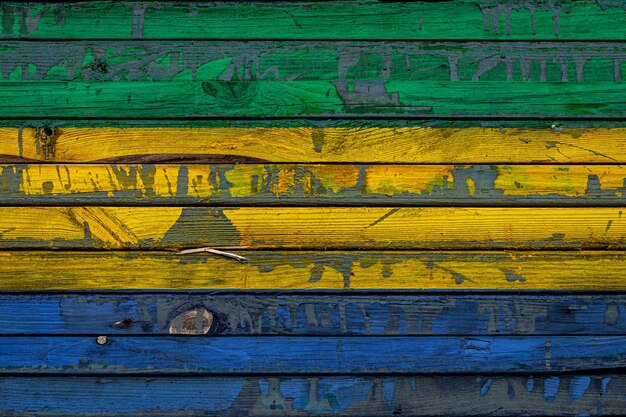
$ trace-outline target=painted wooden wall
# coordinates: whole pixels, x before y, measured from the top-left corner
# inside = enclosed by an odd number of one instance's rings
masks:
[[[626,414],[626,6],[623,0],[271,1],[142,1],[0,2],[0,416],[339,416],[350,417],[487,416],[581,416]]]

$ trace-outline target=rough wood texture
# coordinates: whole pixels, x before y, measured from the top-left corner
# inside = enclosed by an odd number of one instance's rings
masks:
[[[340,294],[272,293],[255,294],[226,293],[184,294],[147,294],[143,293],[103,294],[64,293],[58,294],[0,295],[0,335],[68,334],[72,335],[129,334],[158,335],[170,334],[180,318],[189,312],[205,311],[213,315],[213,323],[207,330],[191,319],[191,334],[248,335],[432,335],[550,335],[568,334],[587,335],[618,335],[626,333],[626,295],[529,295],[513,294],[491,295],[461,294],[439,295],[393,294]]]
[[[622,0],[271,1],[267,2],[81,1],[60,2],[0,2],[0,415],[41,417],[294,416],[321,415],[350,417],[623,415],[626,408],[626,220],[622,220],[626,187],[626,6]],[[210,254],[192,251],[209,245]]]
[[[368,207],[269,207],[44,207],[0,207],[0,249],[54,248],[59,249],[179,249],[201,247],[227,247],[265,249],[275,248],[310,249],[553,249],[626,249],[626,208],[536,208]]]
[[[99,1],[36,5],[5,1],[2,6],[2,36],[10,38],[35,39],[142,39],[406,39],[478,39],[535,40],[548,39],[623,40],[626,13],[620,0],[582,1],[531,0],[510,2],[490,0],[478,0],[395,2],[391,3],[366,0],[339,2],[332,1],[312,2],[251,2],[242,7],[238,2],[214,3],[160,1],[128,2]]]
[[[50,117],[263,117],[308,116],[353,117],[372,115],[391,117],[550,117],[569,118],[583,117],[626,118],[622,75],[626,54],[622,44],[609,43],[598,48],[592,43],[559,44],[549,43],[520,44],[438,43],[278,43],[274,42],[181,44],[128,43],[62,43],[38,44],[9,42],[1,47],[3,63],[0,99],[8,104],[0,108],[3,117],[38,117],[43,112]]]
[[[612,81],[571,83],[558,82],[530,83],[523,81],[446,82],[426,81],[352,82],[344,86],[330,81],[287,81],[252,80],[248,81],[175,81],[160,83],[140,81],[5,82],[0,89],[0,111],[5,118],[55,117],[70,118],[211,118],[234,117],[327,117],[331,118],[370,117],[438,117],[453,118],[464,117],[503,118],[581,118],[626,119],[626,84]]]
[[[196,164],[21,164],[17,165],[0,165],[0,203],[15,205],[52,205],[81,204],[106,205],[110,204],[131,205],[289,205],[438,205],[509,206],[530,205],[575,206],[624,205],[626,201],[626,167],[613,165],[384,165],[238,164],[201,165]]]
[[[371,86],[370,99],[384,97],[384,83],[394,81],[440,81],[441,88],[472,82],[477,86],[486,81],[539,83],[550,82],[568,82],[572,84],[600,82],[621,82],[626,66],[626,48],[624,43],[612,42],[522,42],[518,43],[498,42],[206,42],[114,42],[110,41],[72,42],[0,42],[0,82],[73,81],[150,81],[154,82],[175,81],[270,81],[287,83],[291,81],[330,81],[336,84],[337,94],[348,102],[352,98],[367,101],[367,90],[356,95],[356,90]],[[354,85],[354,94],[350,95],[348,89]]]
[[[1,377],[0,390],[11,393],[0,404],[0,410],[5,415],[60,417],[70,415],[94,417],[166,416],[226,416],[279,415],[283,416],[322,415],[365,417],[399,415],[412,417],[455,416],[473,417],[494,416],[571,416],[575,415],[622,416],[626,405],[624,395],[626,380],[623,375],[609,374],[594,375],[504,376],[479,374],[470,376],[363,377],[354,376],[310,377],[125,377]]]
[[[575,371],[599,371],[623,368],[626,364],[625,336],[535,336],[515,337],[511,336],[447,337],[424,336],[350,337],[313,337],[291,336],[253,337],[162,337],[112,336],[102,345],[92,337],[47,336],[43,337],[0,336],[0,348],[5,358],[0,364],[0,374],[36,373],[43,374],[71,373],[130,374],[142,373],[159,374],[185,373],[190,374],[387,374],[425,373],[434,374],[466,372],[471,373],[506,372],[529,373]]]
[[[246,264],[227,258],[210,254],[178,255],[160,252],[16,252],[0,252],[0,291],[163,289],[320,289],[435,289],[560,290],[626,290],[626,281],[622,278],[626,264],[626,255],[622,252],[573,252],[452,252],[448,253],[382,252],[282,252],[272,251],[236,252],[249,260]]]
[[[373,122],[361,121],[349,127],[310,126],[304,120],[294,120],[293,126],[271,127],[272,124],[285,125],[284,121],[268,122],[244,127],[218,126],[228,122],[218,121],[216,127],[193,126],[167,127],[150,126],[144,127],[72,127],[66,123],[57,128],[54,121],[35,128],[29,123],[19,124],[24,127],[0,127],[0,161],[11,162],[15,160],[69,162],[103,162],[136,163],[189,161],[268,162],[428,163],[459,164],[548,163],[626,163],[626,127],[615,122],[616,127],[591,126],[575,124],[571,127],[553,127],[547,122],[525,123],[534,127],[520,125],[512,122],[486,127],[458,124],[431,127],[429,123],[410,125],[366,127]]]

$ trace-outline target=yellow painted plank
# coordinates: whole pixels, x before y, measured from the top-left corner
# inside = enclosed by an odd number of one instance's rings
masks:
[[[237,252],[248,259],[248,263],[240,263],[233,259],[207,254],[179,255],[162,252],[81,252],[19,251],[15,252],[0,252],[0,290],[107,290],[130,289],[366,289],[437,289],[472,290],[479,289],[514,290],[626,290],[626,281],[623,277],[626,266],[626,255],[623,251],[561,252],[414,252],[277,252],[249,251]]]
[[[141,163],[157,160],[191,160],[218,161],[228,159],[265,161],[269,162],[436,163],[572,163],[603,163],[626,162],[626,128],[553,129],[548,126],[544,129],[449,128],[414,127],[406,128],[216,128],[181,127],[177,128],[132,127],[62,128],[0,128],[0,162],[9,162],[18,158],[41,161],[76,162],[112,161]]]
[[[443,165],[255,164],[23,164],[19,165],[0,165],[0,204],[158,204],[179,205],[183,203],[210,204],[362,204],[366,202],[421,205],[434,204],[522,204],[563,205],[620,204],[625,192],[626,167],[613,165]]]
[[[230,246],[258,248],[329,249],[470,249],[514,248],[519,249],[552,248],[626,248],[626,208],[463,208],[441,207],[409,208],[387,207],[352,208],[324,207],[278,207],[274,208],[256,207],[227,208],[211,207],[0,207],[0,248],[98,248],[115,249],[182,248],[202,246]]]

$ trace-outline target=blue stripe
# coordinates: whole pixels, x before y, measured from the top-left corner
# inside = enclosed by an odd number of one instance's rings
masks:
[[[484,295],[452,294],[445,296],[421,295],[368,295],[342,294],[312,295],[284,292],[280,294],[238,294],[178,293],[150,294],[137,292],[130,294],[53,294],[0,295],[0,335],[21,334],[62,334],[77,335],[116,334],[168,334],[170,325],[177,316],[196,308],[205,308],[219,316],[222,323],[220,334],[239,335],[277,334],[312,335],[434,335],[467,334],[529,335],[564,334],[597,335],[626,334],[626,295]],[[130,320],[128,327],[113,326],[117,321]]]
[[[319,415],[350,416],[391,416],[395,413],[404,416],[477,416],[488,415],[497,409],[497,415],[578,415],[591,412],[595,415],[622,415],[626,407],[626,378],[622,375],[548,376],[543,377],[465,375],[457,376],[377,377],[324,377],[288,378],[246,377],[118,377],[106,378],[84,377],[0,377],[0,390],[3,394],[0,409],[3,415],[10,413],[41,413],[46,416],[68,413],[83,416],[99,413],[108,417],[121,415],[164,416],[203,416],[207,415],[234,416],[262,415],[266,416]],[[527,386],[533,384],[547,389],[527,390]],[[580,379],[588,380],[589,384],[577,384]]]
[[[432,373],[463,372],[543,372],[611,369],[626,366],[626,336],[588,337],[583,336],[531,337],[329,337],[237,337],[206,336],[190,337],[137,337],[127,336],[109,337],[107,344],[99,345],[94,337],[0,337],[0,373],[104,373],[109,374],[130,373],[218,373],[222,374],[245,373],[376,373],[380,374],[425,372]]]

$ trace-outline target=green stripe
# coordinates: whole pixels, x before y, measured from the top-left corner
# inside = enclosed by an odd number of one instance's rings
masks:
[[[590,82],[620,82],[626,75],[626,45],[622,43],[566,42],[272,42],[111,41],[40,42],[0,41],[1,81],[281,81],[367,81],[379,83],[393,81],[460,81]]]
[[[40,117],[75,117],[90,118],[109,117],[126,118],[215,117],[362,117],[373,116],[396,117],[508,117],[515,118],[538,117],[585,117],[626,118],[626,85],[609,82],[585,83],[469,82],[428,82],[394,81],[382,84],[363,82],[355,82],[339,85],[330,81],[297,81],[283,82],[263,81],[163,82],[6,82],[0,90],[0,115],[9,118]]]
[[[43,43],[7,42],[0,47],[3,62],[0,86],[0,114],[6,118],[38,117],[44,114],[48,117],[112,118],[231,117],[366,117],[374,115],[388,117],[503,117],[512,118],[543,117],[554,118],[579,117],[619,118],[626,116],[622,77],[622,59],[626,54],[621,44],[563,43],[359,43],[215,42],[207,43],[143,42],[47,42]]]
[[[561,1],[543,0],[516,1],[466,0],[431,2],[380,2],[368,0],[337,2],[289,2],[218,3],[128,2],[107,1],[32,5],[6,1],[2,5],[2,34],[6,38],[59,39],[230,39],[438,39],[575,40],[625,40],[626,12],[621,1],[565,0]]]

